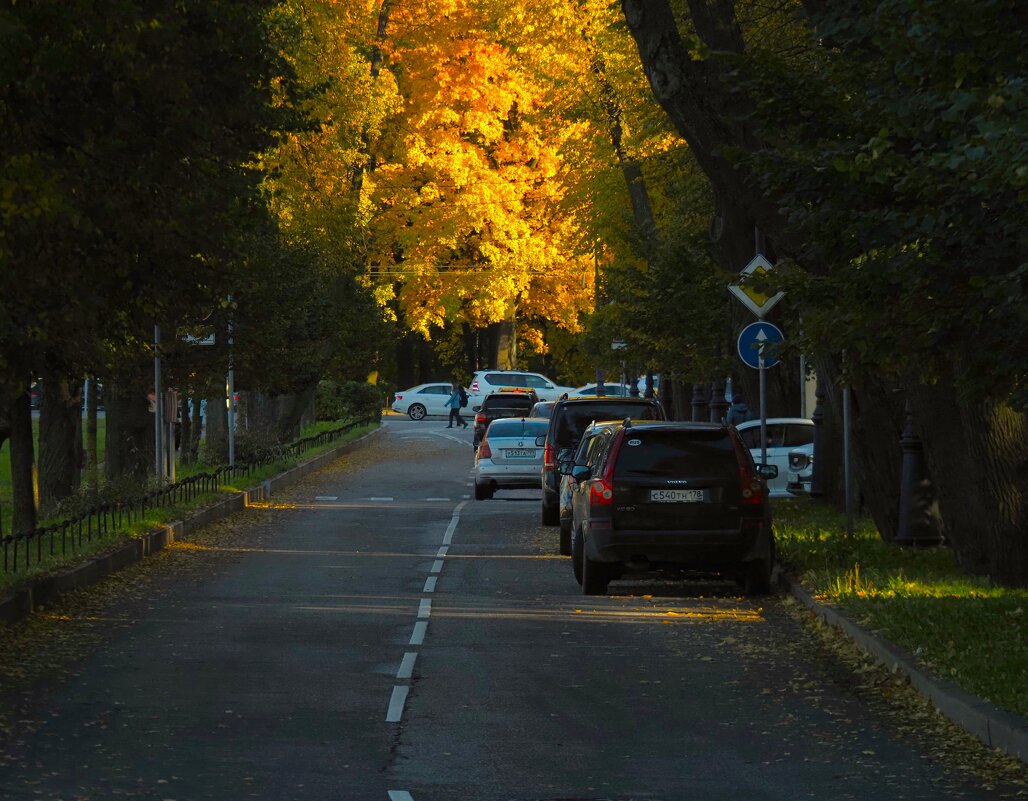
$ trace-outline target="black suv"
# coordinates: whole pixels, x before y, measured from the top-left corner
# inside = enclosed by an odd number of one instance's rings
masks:
[[[584,465],[565,463],[572,480],[572,561],[574,573],[586,595],[605,595],[608,583],[625,572],[654,567],[696,570],[728,574],[740,581],[749,595],[769,592],[776,551],[766,481],[777,473],[776,466],[757,467],[734,427],[701,423],[627,422],[597,431]]]
[[[550,422],[544,444],[544,459],[541,474],[542,502],[542,525],[559,525],[559,476],[557,472],[558,462],[572,458],[584,433],[591,423],[600,421],[621,420],[628,418],[646,420],[664,420],[666,416],[660,403],[656,398],[611,396],[607,397],[586,397],[564,398],[558,400],[551,411]],[[562,536],[560,553],[566,555],[570,553],[570,539]]]
[[[516,390],[512,389],[495,391],[487,395],[479,406],[474,408],[475,414],[473,437],[473,445],[476,449],[483,438],[490,422],[500,418],[528,417],[532,408],[538,401],[538,397],[533,390]]]

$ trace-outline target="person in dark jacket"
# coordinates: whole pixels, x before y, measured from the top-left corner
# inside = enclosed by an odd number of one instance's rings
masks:
[[[741,392],[734,392],[725,420],[726,424],[735,425],[752,419],[752,414]]]

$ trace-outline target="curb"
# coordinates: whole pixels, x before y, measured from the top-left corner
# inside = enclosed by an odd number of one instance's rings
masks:
[[[975,736],[986,746],[999,749],[1028,764],[1028,720],[995,706],[990,702],[961,690],[954,683],[931,677],[919,667],[913,655],[892,643],[882,639],[850,620],[833,607],[819,602],[795,580],[784,574],[781,577],[791,595],[827,624],[841,630],[860,648],[877,662],[892,672],[905,675],[914,689],[929,701],[946,718]]]
[[[138,562],[162,550],[173,542],[218,520],[240,511],[253,503],[268,499],[274,492],[320,468],[347,452],[363,445],[383,430],[381,426],[359,438],[336,447],[263,482],[259,486],[245,490],[198,511],[185,520],[162,525],[112,550],[64,572],[39,578],[28,585],[13,591],[0,600],[0,623],[15,623],[31,615],[33,611],[52,603],[62,595],[96,583],[111,573]]]

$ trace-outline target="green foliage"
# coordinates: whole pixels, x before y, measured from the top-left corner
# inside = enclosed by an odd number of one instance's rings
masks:
[[[786,53],[757,49],[737,75],[758,103],[760,135],[768,146],[748,161],[766,194],[776,199],[802,250],[794,254],[807,272],[794,272],[786,283],[790,302],[802,307],[806,334],[823,347],[846,352],[866,369],[932,378],[953,368],[961,391],[972,397],[992,396],[1025,408],[1028,356],[1021,344],[1028,336],[1026,237],[1028,226],[1028,65],[1021,27],[1010,24],[1023,10],[1017,0],[924,3],[911,0],[850,0],[825,4],[823,14],[813,19],[806,46]]]
[[[362,419],[379,420],[384,403],[384,398],[379,387],[363,382],[350,381],[341,383],[330,381],[321,381],[318,386],[316,401],[316,416],[319,421],[358,420]]]

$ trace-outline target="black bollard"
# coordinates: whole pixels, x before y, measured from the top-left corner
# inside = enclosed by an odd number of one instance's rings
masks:
[[[697,383],[693,383],[693,393],[691,401],[692,413],[692,422],[700,422],[705,420],[707,415],[707,398],[704,385]]]
[[[894,543],[901,546],[932,547],[942,544],[934,488],[926,473],[922,444],[914,429],[912,403],[908,400],[905,405],[905,424],[900,439],[902,459],[899,517]]]

